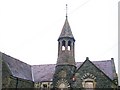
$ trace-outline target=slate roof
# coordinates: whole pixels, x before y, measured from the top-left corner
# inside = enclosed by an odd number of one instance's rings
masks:
[[[115,76],[114,74],[116,73],[115,68],[113,68],[113,61],[111,60],[107,60],[103,61],[94,61],[93,64],[95,65],[106,74],[109,78],[113,80]]]
[[[67,17],[66,18],[65,23],[64,24],[60,35],[58,39],[59,40],[61,38],[66,37],[73,38],[75,40],[70,27]]]
[[[10,70],[13,76],[24,79],[29,80],[33,81],[32,80],[32,77],[31,66],[19,60],[7,55],[3,53],[2,56],[2,60],[6,63]]]
[[[48,64],[44,65],[34,65],[32,66],[33,78],[35,82],[46,81],[52,81],[53,75],[55,71],[55,64]]]
[[[13,76],[24,79],[29,80],[36,82],[47,81],[52,81],[53,75],[55,71],[55,68],[56,64],[52,64],[36,65],[29,65],[23,62],[19,61],[19,60],[9,56],[5,54],[2,54],[2,60],[5,61],[5,64],[6,62],[9,68],[12,73]],[[112,58],[111,60],[97,61],[92,61],[92,63],[96,66],[102,71],[112,80],[114,79],[116,72],[115,68],[114,61]],[[82,64],[84,62],[76,62],[76,67],[79,68]]]
[[[35,82],[42,81],[47,81],[52,80],[54,72],[55,72],[55,64],[48,64],[44,65],[36,65],[31,67],[33,68],[34,80]],[[111,60],[105,60],[103,61],[92,61],[92,63],[96,66],[102,71],[111,79],[113,80],[114,78],[114,73],[116,73],[115,69],[113,70],[112,66],[113,68],[113,61]],[[76,62],[76,67],[79,68],[82,64],[84,62]]]

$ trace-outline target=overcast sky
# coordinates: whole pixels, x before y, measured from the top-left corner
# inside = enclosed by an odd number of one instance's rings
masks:
[[[76,62],[83,62],[88,56],[91,61],[105,60],[109,60],[112,58],[114,58],[117,69],[118,57],[118,4],[118,0],[0,0],[0,51],[20,60],[29,64],[34,65],[45,64],[49,64],[56,63],[57,59],[58,48],[58,44],[57,40],[61,32],[65,19],[66,8],[65,5],[68,4],[68,20],[73,34],[76,40],[75,45],[75,58]]]

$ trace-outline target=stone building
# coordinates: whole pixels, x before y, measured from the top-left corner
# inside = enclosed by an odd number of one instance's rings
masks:
[[[35,65],[29,65],[19,60],[12,57],[1,52],[0,53],[0,59],[2,62],[2,88],[37,88],[46,89],[48,90],[52,88],[61,88],[59,89],[68,88],[117,88],[118,83],[118,79],[115,68],[114,59],[112,58],[109,60],[94,61],[90,61],[88,57],[86,59],[84,62],[75,62],[75,39],[72,33],[68,20],[67,16],[66,15],[66,19],[62,29],[62,31],[58,39],[58,54],[57,63],[55,64]]]

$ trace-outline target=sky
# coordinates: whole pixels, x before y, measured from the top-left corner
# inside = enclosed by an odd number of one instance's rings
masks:
[[[76,41],[75,44],[75,58],[76,62],[84,62],[87,56],[92,61],[107,60],[111,60],[109,59],[114,58],[115,63],[116,67],[116,70],[118,70],[118,1],[120,0],[0,0],[0,51],[31,65],[48,64],[55,64],[57,60],[58,48],[58,44],[57,40],[60,34],[65,21],[66,9],[66,4],[68,4],[68,20],[73,34]]]

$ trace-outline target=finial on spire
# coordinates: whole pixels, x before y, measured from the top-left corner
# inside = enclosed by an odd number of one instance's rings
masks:
[[[66,19],[67,17],[67,12],[68,8],[67,7],[68,5],[66,3]]]

